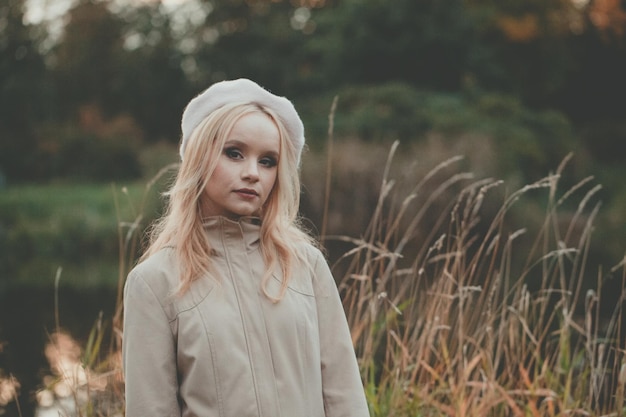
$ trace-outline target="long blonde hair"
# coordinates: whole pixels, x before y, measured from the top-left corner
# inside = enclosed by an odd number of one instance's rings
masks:
[[[301,189],[298,168],[298,153],[282,122],[270,109],[254,104],[232,103],[214,111],[200,123],[189,138],[175,182],[165,195],[168,199],[165,214],[154,223],[149,233],[149,245],[141,260],[166,247],[172,247],[179,265],[180,277],[179,294],[184,294],[195,280],[205,275],[211,275],[211,257],[212,249],[203,228],[203,218],[199,202],[215,168],[227,138],[234,125],[242,116],[254,112],[262,112],[270,117],[278,128],[280,140],[280,151],[276,181],[261,214],[260,248],[266,265],[266,270],[262,282],[263,294],[276,303],[285,295],[291,273],[297,263],[306,263],[305,255],[301,252],[302,243],[314,243],[309,235],[302,229],[298,212]],[[267,292],[267,285],[273,273],[280,269],[283,277],[279,294],[275,297]]]

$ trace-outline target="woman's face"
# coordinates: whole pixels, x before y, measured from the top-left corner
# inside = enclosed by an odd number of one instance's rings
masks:
[[[279,131],[273,120],[267,115],[261,112],[253,112],[242,116],[234,125],[225,143],[218,160],[217,165],[207,185],[201,198],[202,216],[223,216],[234,219],[244,216],[258,215],[259,211],[272,191],[277,175],[277,167],[280,155],[280,138]]]

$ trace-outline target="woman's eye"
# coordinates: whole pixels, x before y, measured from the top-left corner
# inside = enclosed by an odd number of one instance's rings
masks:
[[[267,158],[263,158],[260,160],[260,164],[266,167],[273,167],[277,165],[277,161],[275,158],[271,157],[265,157]]]
[[[241,159],[243,156],[241,152],[238,149],[234,148],[226,148],[224,152],[226,156],[232,159]]]

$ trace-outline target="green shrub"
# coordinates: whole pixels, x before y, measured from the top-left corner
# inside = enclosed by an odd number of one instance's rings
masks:
[[[518,98],[500,93],[476,92],[469,94],[420,91],[404,83],[389,83],[373,86],[351,86],[339,91],[334,130],[336,138],[356,138],[366,141],[387,142],[398,139],[405,143],[422,142],[435,135],[440,137],[442,141],[454,141],[461,137],[483,135],[492,139],[498,161],[496,174],[505,178],[520,174],[520,183],[535,181],[560,163],[562,159],[572,151],[577,151],[577,161],[584,161],[588,158],[582,142],[575,132],[571,123],[563,114],[550,110],[532,110],[524,106]],[[305,114],[308,142],[319,148],[321,139],[326,137],[328,121],[325,116],[332,102],[332,97],[322,95],[299,104]],[[574,162],[574,174],[580,175],[580,163]],[[573,181],[565,180],[566,187],[573,185]]]
[[[142,174],[138,157],[138,148],[132,139],[126,136],[101,137],[95,134],[76,132],[61,139],[59,148],[48,155],[50,159],[50,176],[55,177],[99,181],[136,179]]]
[[[335,119],[335,135],[340,136],[354,137],[367,141],[381,141],[397,139],[410,140],[422,135],[430,129],[430,121],[427,117],[423,104],[424,96],[411,86],[400,83],[390,83],[381,85],[345,87],[336,94],[339,98]],[[322,94],[299,104],[307,129],[307,135],[314,143],[326,137],[328,122],[326,116],[334,97]]]
[[[0,269],[4,277],[3,284],[50,285],[55,269],[60,266],[64,268],[64,282],[73,285],[90,285],[95,284],[114,285],[117,280],[116,268],[118,255],[118,218],[125,219],[136,217],[135,211],[140,205],[142,187],[139,182],[124,188],[105,184],[65,184],[18,186],[8,187],[0,192]],[[158,214],[159,202],[156,193],[150,194],[144,209],[142,227]]]

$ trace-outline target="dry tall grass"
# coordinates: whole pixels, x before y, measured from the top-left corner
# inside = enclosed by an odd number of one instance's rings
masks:
[[[587,179],[559,196],[558,185],[565,161],[555,173],[506,197],[496,214],[491,219],[481,219],[481,207],[488,193],[500,184],[499,180],[473,180],[470,174],[453,173],[442,180],[440,176],[459,160],[455,158],[443,162],[415,184],[412,191],[399,199],[394,193],[395,182],[388,175],[397,144],[392,149],[383,178],[378,203],[368,228],[361,238],[336,238],[350,241],[354,246],[338,261],[347,265],[339,280],[373,416],[490,416],[623,415],[626,378],[626,358],[623,339],[626,269],[623,261],[609,272],[621,275],[621,291],[611,317],[601,318],[599,310],[603,270],[598,268],[598,288],[581,293],[593,225],[599,206],[587,207],[598,187],[587,190],[565,228],[558,209],[589,183]],[[536,188],[548,191],[545,221],[536,234],[532,251],[521,253],[516,248],[516,240],[528,230],[508,230],[505,218],[517,201]],[[540,286],[531,290],[525,281],[529,276],[540,276]],[[436,206],[438,216],[427,215],[431,206]],[[449,192],[461,185],[461,191]]]

